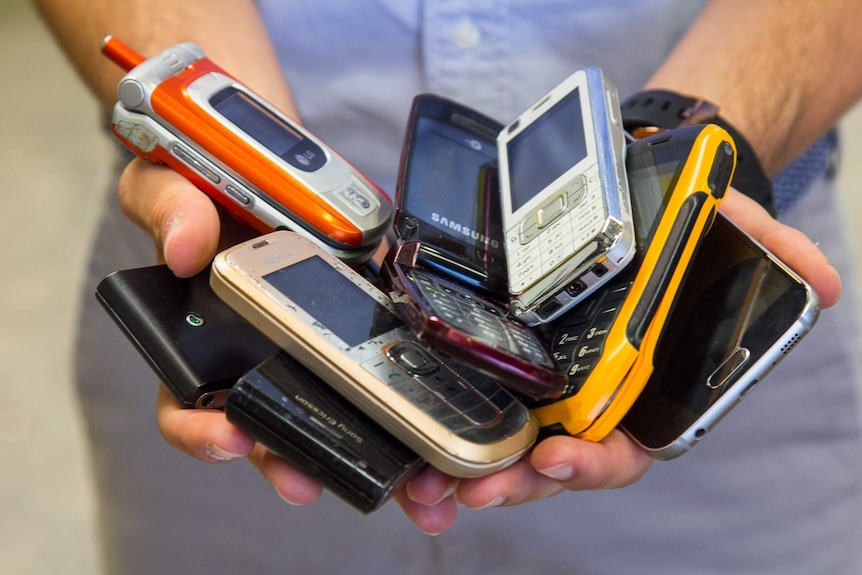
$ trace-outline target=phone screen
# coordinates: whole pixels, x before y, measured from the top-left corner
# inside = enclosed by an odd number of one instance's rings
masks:
[[[806,287],[770,259],[732,224],[719,214],[697,252],[660,338],[654,359],[654,371],[643,391],[622,423],[645,447],[659,448],[673,442],[728,391],[749,367],[769,352],[777,341],[781,341],[809,305]]]
[[[246,93],[234,87],[227,87],[214,94],[210,99],[210,105],[232,123],[277,156],[297,168],[309,172],[315,171],[325,164],[326,156],[321,149],[287,124]]]
[[[263,279],[302,309],[351,348],[404,325],[399,317],[375,300],[318,256],[314,256],[265,275]]]
[[[587,147],[580,95],[580,89],[575,89],[554,105],[508,143],[507,150],[509,165],[511,200],[511,211],[514,213],[555,180],[581,161],[587,157]]]
[[[626,165],[630,188],[635,234],[638,249],[635,258],[642,257],[653,237],[678,180],[682,166],[686,163],[685,153],[682,158],[676,146],[650,146],[645,142],[634,144],[630,147]],[[690,142],[686,140],[684,150],[688,151]]]
[[[496,152],[495,141],[430,118],[420,117],[416,125],[406,183],[402,188],[404,196],[402,202],[407,213],[422,221],[420,240],[471,259],[471,254],[452,243],[473,245],[471,252],[483,252],[490,249],[502,252],[500,237],[496,237],[488,225],[494,215],[489,211],[500,208],[491,195],[497,191],[489,187],[489,170],[495,170]],[[427,233],[429,226],[439,234],[432,238]],[[454,238],[448,242],[439,238],[446,237]]]

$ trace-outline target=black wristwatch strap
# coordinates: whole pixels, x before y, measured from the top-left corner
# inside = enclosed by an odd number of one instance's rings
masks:
[[[648,90],[632,95],[621,104],[621,109],[624,128],[637,138],[648,134],[687,125],[711,123],[723,128],[732,136],[737,152],[736,168],[731,184],[734,188],[757,201],[774,216],[776,215],[772,191],[772,183],[766,174],[757,156],[744,136],[725,120],[718,115],[718,107],[706,101],[663,90]]]

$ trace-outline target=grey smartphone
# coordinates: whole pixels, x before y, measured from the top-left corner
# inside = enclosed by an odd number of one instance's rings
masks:
[[[675,302],[655,353],[654,370],[643,390],[620,424],[622,428],[655,459],[674,459],[692,448],[780,362],[813,327],[819,315],[820,305],[816,294],[807,283],[720,212],[700,246]]]

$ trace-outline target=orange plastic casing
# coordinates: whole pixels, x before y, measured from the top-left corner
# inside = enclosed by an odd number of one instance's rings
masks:
[[[732,169],[719,189],[709,181],[721,145],[726,142],[732,147],[734,167],[736,151],[731,136],[715,124],[703,127],[693,145],[631,286],[607,335],[601,357],[577,393],[533,410],[542,427],[559,424],[571,435],[591,441],[600,441],[614,429],[637,398],[653,371],[653,356],[667,318],[671,311],[675,297],[702,237],[708,231],[718,207],[724,198]],[[635,316],[643,294],[650,290],[650,283],[668,262],[675,267],[639,345],[635,345],[628,336],[630,320]],[[683,218],[688,220],[688,235],[684,238],[671,262],[663,261],[664,248],[677,231]]]

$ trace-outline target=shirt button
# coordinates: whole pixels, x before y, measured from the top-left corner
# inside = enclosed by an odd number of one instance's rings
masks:
[[[474,47],[479,43],[481,36],[479,31],[471,19],[464,18],[455,25],[453,32],[453,39],[455,44],[460,48],[466,50]]]

